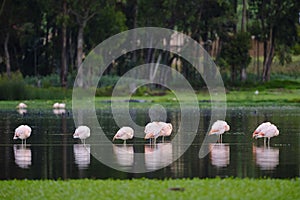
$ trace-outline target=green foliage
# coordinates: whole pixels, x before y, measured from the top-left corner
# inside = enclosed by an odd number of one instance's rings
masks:
[[[28,96],[28,92],[26,87],[21,73],[19,72],[14,72],[16,73],[11,73],[11,77],[9,77],[5,74],[1,74],[0,77],[0,99],[3,100],[12,100],[17,99],[15,100],[26,99]]]

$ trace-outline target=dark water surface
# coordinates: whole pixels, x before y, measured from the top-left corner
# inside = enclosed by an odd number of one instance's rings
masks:
[[[75,127],[71,111],[66,111],[65,115],[55,114],[50,110],[28,110],[24,116],[13,110],[0,110],[0,179],[41,179],[106,178],[117,178],[121,179],[139,177],[157,178],[210,177],[267,177],[286,178],[299,177],[300,169],[300,107],[253,107],[251,108],[228,108],[226,120],[231,125],[231,130],[223,136],[223,144],[217,144],[214,148],[206,146],[212,150],[205,158],[199,159],[198,155],[202,142],[210,123],[210,109],[201,109],[199,128],[197,135],[188,150],[177,160],[171,164],[161,169],[159,168],[170,161],[176,149],[181,147],[170,143],[171,138],[167,138],[163,144],[160,139],[155,147],[151,146],[147,142],[140,139],[133,139],[124,146],[118,140],[116,145],[111,145],[116,164],[127,170],[133,167],[135,160],[132,152],[141,152],[145,154],[144,162],[147,169],[156,171],[140,174],[122,172],[111,168],[103,164],[87,151],[92,149],[87,140],[86,148],[80,141],[72,138]],[[278,126],[281,135],[271,139],[271,147],[264,147],[262,140],[253,140],[251,136],[254,129],[263,121],[270,121]],[[118,129],[114,121],[110,110],[97,110],[97,116],[103,130],[110,140]],[[29,124],[32,128],[32,135],[27,141],[27,147],[21,146],[21,140],[13,140],[14,130],[19,124]],[[144,125],[148,122],[147,109],[132,109],[131,115],[137,124]],[[167,121],[172,123],[174,128],[173,135],[177,133],[180,122],[180,110],[170,109],[167,113]]]

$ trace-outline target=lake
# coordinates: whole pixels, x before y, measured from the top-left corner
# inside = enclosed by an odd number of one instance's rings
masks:
[[[123,145],[122,141],[116,141],[107,147],[112,154],[112,159],[118,167],[125,170],[120,171],[107,166],[90,154],[96,146],[91,145],[88,139],[85,146],[77,139],[72,138],[75,127],[71,110],[34,109],[25,111],[5,110],[0,110],[0,132],[1,136],[0,145],[0,179],[67,179],[90,178],[101,179],[114,178],[121,179],[145,177],[150,178],[188,178],[197,177],[201,178],[212,177],[245,177],[256,178],[260,177],[289,178],[299,177],[300,169],[300,107],[230,107],[227,110],[226,120],[232,129],[223,135],[222,143],[217,143],[214,147],[210,145],[206,146],[211,152],[203,158],[199,159],[199,152],[202,142],[209,127],[211,110],[207,108],[200,109],[200,120],[197,134],[192,143],[180,158],[168,165],[172,160],[174,155],[181,146],[170,142],[178,132],[181,112],[177,109],[167,109],[167,121],[173,124],[173,132],[171,136],[163,141],[159,139],[156,145],[152,145],[140,138],[134,138]],[[278,126],[281,135],[271,139],[270,147],[264,146],[262,139],[258,140],[252,139],[252,133],[258,125],[265,121],[270,121]],[[118,128],[109,109],[98,109],[97,116],[101,127],[108,139],[112,139]],[[13,140],[14,130],[19,124],[29,124],[32,128],[32,136],[28,138],[26,147],[21,145],[21,140]],[[149,122],[146,108],[131,108],[131,115],[135,122],[142,126]],[[141,154],[144,167],[151,172],[145,173],[130,173],[139,159],[133,154],[137,152]]]

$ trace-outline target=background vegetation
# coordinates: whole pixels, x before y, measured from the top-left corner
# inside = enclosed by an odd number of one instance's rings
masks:
[[[0,99],[52,98],[64,98],[69,91],[61,88],[72,88],[79,67],[88,53],[97,45],[109,37],[122,31],[134,28],[148,26],[163,27],[180,31],[198,41],[216,62],[221,72],[227,88],[257,87],[262,88],[278,84],[299,83],[300,48],[299,37],[300,33],[299,18],[299,10],[300,2],[296,0],[196,0],[159,0],[155,1],[141,0],[64,0],[60,1],[46,0],[0,0],[0,74]],[[200,75],[185,61],[178,62],[178,56],[153,49],[145,49],[128,53],[124,55],[109,66],[99,84],[97,95],[109,95],[118,78],[130,69],[141,64],[158,61],[175,68],[187,78],[195,89],[200,90],[206,86]],[[149,89],[142,88],[137,92],[141,94]],[[277,82],[278,78],[287,82]],[[264,86],[269,81],[274,82]]]

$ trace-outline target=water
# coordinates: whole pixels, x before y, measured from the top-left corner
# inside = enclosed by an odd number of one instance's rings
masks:
[[[231,126],[229,133],[223,135],[223,140],[221,144],[217,144],[213,149],[211,145],[205,147],[211,150],[205,158],[199,159],[198,155],[204,135],[209,127],[210,109],[201,109],[201,115],[198,132],[192,144],[180,159],[161,169],[159,168],[172,160],[172,155],[182,146],[169,143],[172,138],[167,138],[163,143],[159,140],[158,145],[154,147],[141,139],[134,139],[128,142],[125,147],[119,140],[116,145],[109,146],[114,155],[115,164],[127,171],[132,169],[137,161],[132,152],[144,153],[143,160],[147,169],[156,171],[138,174],[122,172],[111,168],[103,164],[86,151],[93,150],[93,146],[87,143],[85,148],[78,140],[71,138],[75,128],[71,111],[67,111],[62,115],[58,113],[54,114],[52,110],[28,110],[25,115],[20,114],[14,110],[0,110],[0,132],[1,136],[0,145],[0,179],[59,179],[98,178],[102,179],[111,178],[121,179],[138,177],[159,178],[218,177],[265,177],[288,178],[299,177],[300,169],[300,151],[299,147],[300,139],[300,107],[274,107],[260,108],[228,108],[226,120]],[[253,130],[263,121],[270,121],[277,125],[280,131],[280,136],[271,139],[271,147],[264,147],[263,140],[255,140],[251,138]],[[112,139],[113,135],[118,129],[109,110],[97,110],[97,116],[104,131],[108,138]],[[31,137],[27,141],[27,148],[22,147],[20,140],[13,140],[14,129],[21,124],[29,124],[33,129]],[[142,125],[148,123],[147,109],[133,109],[131,115],[137,124]],[[180,122],[180,110],[170,109],[167,112],[167,121],[172,123],[176,135]]]

